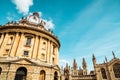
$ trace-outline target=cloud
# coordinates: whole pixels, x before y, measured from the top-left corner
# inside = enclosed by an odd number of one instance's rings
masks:
[[[13,13],[8,12],[7,15],[6,19],[10,22],[11,21],[13,21],[16,17],[17,16]]]
[[[42,12],[38,12],[39,14],[40,19],[44,21],[46,24],[45,23],[45,27],[48,31],[48,29],[53,29],[54,28],[54,24],[51,18],[49,19],[51,20],[43,19],[42,16]]]
[[[34,5],[33,4],[33,0],[12,0],[12,2],[16,5],[16,9],[18,9],[19,13],[21,13],[25,15],[28,14],[30,6]]]
[[[13,21],[13,17],[9,16],[6,17],[8,21]]]
[[[120,6],[118,5],[113,4],[111,7],[110,3],[108,6],[108,2],[100,1],[94,2],[87,7],[86,8],[86,9],[79,13],[77,19],[76,17],[74,21],[73,19],[73,22],[66,26],[65,25],[63,30],[59,35],[61,39],[61,43],[62,42],[66,44],[66,42],[64,42],[65,38],[65,37],[69,38],[69,43],[70,44],[67,44],[67,48],[70,50],[64,50],[60,53],[63,53],[63,51],[66,51],[67,54],[65,55],[71,54],[71,59],[74,55],[77,61],[78,60],[82,57],[85,57],[86,61],[87,63],[88,61],[88,70],[90,70],[94,67],[91,66],[93,65],[91,61],[92,61],[92,54],[94,53],[97,59],[97,61],[98,63],[103,62],[105,56],[107,56],[109,60],[110,59],[112,58],[112,51],[114,51],[115,52],[117,57],[120,57],[120,55],[118,55],[120,52],[120,42],[119,44],[120,36],[120,27],[119,10],[117,10]],[[64,46],[63,44],[63,49],[67,49]],[[67,43],[68,43],[68,42],[66,39]],[[73,47],[68,47],[71,46]],[[63,38],[63,42],[62,40]],[[106,11],[108,12],[105,12]],[[71,36],[68,36],[69,35]]]
[[[44,20],[46,23],[45,28],[48,29],[53,29],[54,28],[54,24],[53,24],[52,20]]]
[[[60,59],[60,64],[59,64],[61,68],[62,66],[65,67],[67,62],[69,65],[69,61],[64,59]]]

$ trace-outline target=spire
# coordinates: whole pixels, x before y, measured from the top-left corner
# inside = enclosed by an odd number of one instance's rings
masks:
[[[82,66],[84,70],[87,66],[85,59],[86,58],[83,58],[82,65]]]
[[[67,62],[66,64],[66,68],[69,69],[68,64]]]
[[[73,69],[76,70],[77,70],[77,66],[76,59],[74,59],[73,65]]]
[[[93,53],[92,58],[92,60],[95,67],[96,62],[96,58]]]
[[[116,58],[114,52],[112,51],[113,58],[115,59]]]
[[[96,59],[93,53],[92,59],[95,60]]]
[[[105,60],[107,63],[107,57],[105,55]]]

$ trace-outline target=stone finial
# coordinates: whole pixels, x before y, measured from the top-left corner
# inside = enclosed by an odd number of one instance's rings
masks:
[[[85,59],[86,58],[83,58],[82,65],[82,66],[84,70],[87,66]]]
[[[92,58],[94,61],[96,58],[93,53]]]
[[[107,63],[107,57],[105,55],[105,60]]]
[[[116,58],[114,52],[112,51],[113,58],[115,59]]]
[[[77,63],[75,58],[73,64],[73,69],[77,70],[75,69],[77,69]]]

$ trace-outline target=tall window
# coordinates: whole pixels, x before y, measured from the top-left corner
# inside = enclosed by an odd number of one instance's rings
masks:
[[[54,65],[55,61],[55,58],[52,58],[52,62]]]
[[[53,55],[55,55],[56,51],[55,50],[56,48],[53,44]]]
[[[2,68],[0,66],[0,76],[2,72]]]
[[[46,77],[45,72],[43,69],[41,72],[40,70],[40,76],[39,80],[45,80],[45,75]]]
[[[114,74],[116,78],[120,78],[120,64],[116,63],[113,65],[113,68]]]
[[[31,42],[31,38],[29,37],[27,37],[26,45],[29,46],[30,46]]]
[[[54,80],[58,80],[58,74],[55,70],[54,75]]]
[[[103,79],[107,79],[106,73],[104,68],[101,68],[102,77]]]

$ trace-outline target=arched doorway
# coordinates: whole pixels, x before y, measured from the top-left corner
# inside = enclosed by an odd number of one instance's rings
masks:
[[[114,72],[115,78],[120,78],[120,64],[119,63],[115,63],[113,66],[113,70]]]
[[[55,70],[54,75],[54,80],[58,80],[58,74]]]
[[[18,68],[16,72],[15,79],[13,80],[26,80],[27,73],[27,69],[25,67],[21,67],[19,68]]]
[[[45,71],[43,70],[40,71],[40,76],[39,80],[45,80]]]

